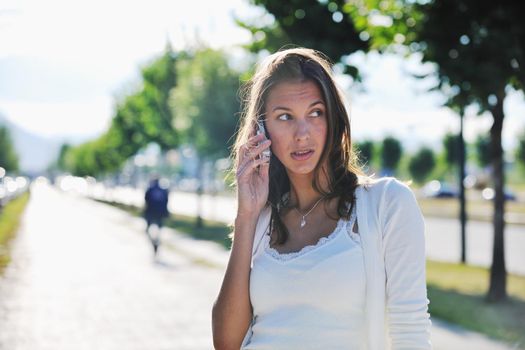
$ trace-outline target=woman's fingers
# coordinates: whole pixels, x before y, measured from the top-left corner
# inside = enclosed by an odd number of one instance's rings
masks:
[[[264,167],[268,165],[269,165],[269,158],[261,157],[259,158],[252,158],[247,160],[238,168],[237,173],[237,178],[239,178],[250,175],[258,166],[262,166]]]
[[[266,138],[264,134],[259,134],[257,135],[249,137],[245,145],[245,150],[253,149],[253,148],[258,146],[259,144],[265,140],[266,140]]]
[[[269,147],[270,147],[271,141],[267,139],[248,149],[247,150],[245,154],[245,157],[250,158],[255,158],[259,156],[262,152],[263,151]]]
[[[266,139],[266,136],[263,134],[259,134],[252,136],[249,138],[248,139],[248,143],[257,143],[262,141]]]
[[[252,153],[252,149],[258,146],[259,143],[265,139],[265,136],[262,134],[261,134],[249,137],[246,143],[240,147],[239,151],[239,155],[237,159],[238,164],[237,165],[238,168],[240,165],[246,157],[250,158]]]
[[[265,139],[259,140],[260,136],[264,137],[264,135],[257,135],[241,147],[240,151],[240,155],[238,158],[237,169],[245,167],[246,163],[252,160],[252,159],[261,158],[260,156],[263,151],[269,148],[271,144],[271,140]]]

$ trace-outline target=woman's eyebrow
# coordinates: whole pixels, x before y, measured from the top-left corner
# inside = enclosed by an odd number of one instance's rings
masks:
[[[277,110],[291,111],[291,109],[287,107],[283,106],[277,106],[272,109],[272,112],[275,112]],[[320,104],[324,105],[324,102],[321,100],[317,100],[309,105],[308,108],[310,108],[318,104]]]

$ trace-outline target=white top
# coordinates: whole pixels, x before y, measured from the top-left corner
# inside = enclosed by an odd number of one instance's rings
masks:
[[[363,254],[366,279],[365,313],[367,338],[367,346],[369,350],[431,349],[430,336],[431,323],[428,312],[428,303],[426,287],[424,221],[412,191],[404,184],[393,178],[381,178],[383,179],[363,181],[356,191],[356,200],[357,218]],[[265,252],[264,237],[267,232],[271,211],[267,208],[262,211],[257,224],[252,255],[252,271],[258,256]]]
[[[298,252],[280,254],[270,246],[267,234],[264,239],[265,251],[256,257],[250,278],[250,296],[253,308],[254,319],[248,336],[242,349],[251,350],[272,349],[365,349],[366,344],[365,319],[365,269],[359,235],[352,232],[352,225],[355,220],[353,215],[349,221],[339,220],[336,229],[329,235],[320,239],[317,244],[305,247]]]

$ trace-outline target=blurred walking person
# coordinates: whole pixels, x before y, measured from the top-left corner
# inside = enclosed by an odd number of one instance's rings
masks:
[[[158,177],[154,176],[151,180],[148,188],[145,194],[145,205],[144,216],[147,224],[146,231],[154,250],[154,254],[157,254],[160,243],[161,228],[162,228],[164,219],[169,215],[168,208],[168,190],[160,186],[159,179]],[[151,228],[155,226],[155,231]]]

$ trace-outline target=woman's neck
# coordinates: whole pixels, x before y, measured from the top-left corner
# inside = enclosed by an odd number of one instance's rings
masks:
[[[299,211],[304,212],[310,209],[323,195],[313,187],[313,175],[309,176],[289,176],[290,182],[290,187],[289,206],[296,207]],[[320,186],[323,191],[327,191],[327,180],[321,181]]]

